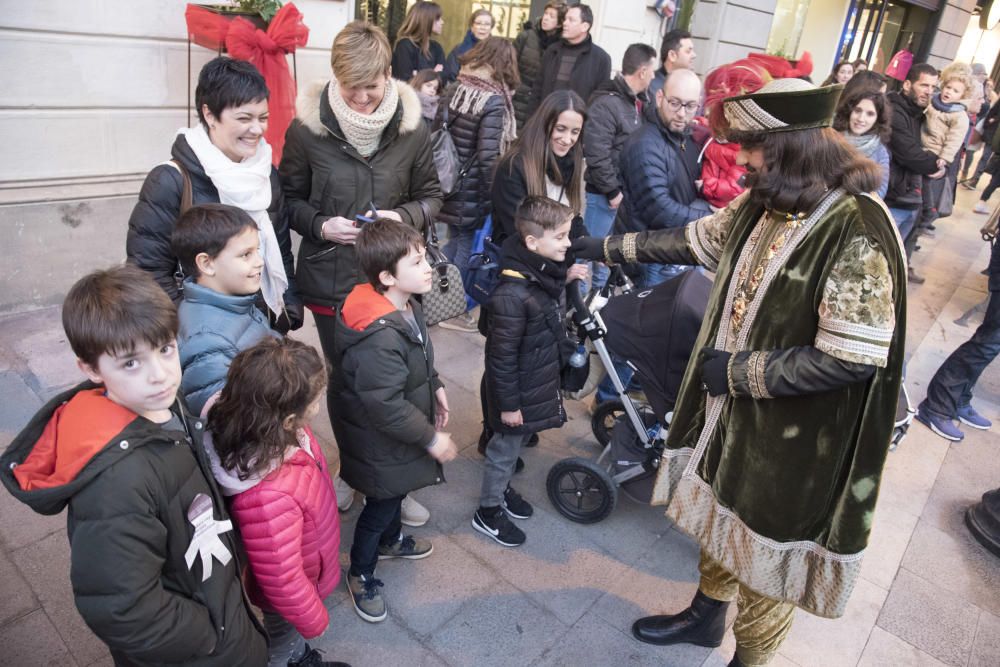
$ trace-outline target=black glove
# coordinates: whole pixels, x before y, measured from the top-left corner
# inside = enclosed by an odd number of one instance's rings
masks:
[[[573,240],[570,249],[574,254],[575,258],[579,259],[601,261],[605,261],[604,250],[604,238],[587,236],[583,236]]]
[[[283,335],[298,329],[303,325],[304,319],[304,306],[300,303],[292,303],[286,302],[284,312],[278,317],[273,326],[274,329]]]
[[[712,396],[724,395],[729,393],[728,376],[727,366],[732,353],[711,348],[703,348],[700,353],[702,364],[702,389],[707,391]]]

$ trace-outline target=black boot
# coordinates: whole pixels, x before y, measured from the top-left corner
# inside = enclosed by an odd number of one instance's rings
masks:
[[[698,590],[689,608],[675,615],[663,615],[641,618],[632,625],[632,633],[639,640],[650,644],[665,645],[688,643],[705,647],[718,647],[722,642],[726,627],[726,613],[729,603],[713,599]]]

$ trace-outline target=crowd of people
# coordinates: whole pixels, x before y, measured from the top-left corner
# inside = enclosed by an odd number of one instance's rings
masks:
[[[688,610],[636,620],[633,636],[650,644],[721,644],[729,602],[737,602],[735,666],[767,665],[787,635],[795,607],[829,618],[843,615],[867,539],[902,379],[907,283],[923,283],[911,256],[954,205],[955,188],[992,176],[974,211],[982,214],[1000,182],[1000,104],[991,98],[982,66],[914,64],[895,91],[863,61],[837,62],[822,87],[810,83],[811,62],[755,54],[698,76],[693,38],[683,30],[665,34],[660,49],[632,43],[612,77],[612,58],[593,41],[591,8],[554,1],[512,41],[492,34],[496,19],[484,8],[470,14],[466,36],[448,55],[437,40],[446,17],[434,1],[413,4],[393,45],[378,27],[357,20],[333,39],[330,78],[303,86],[277,168],[266,140],[269,90],[252,64],[220,56],[202,67],[195,95],[199,124],[178,131],[167,161],[150,170],[128,223],[127,264],[85,275],[65,297],[63,327],[87,381],[45,405],[3,454],[2,481],[12,494],[42,514],[68,510],[76,607],[119,664],[330,666],[307,642],[328,630],[325,599],[340,584],[340,515],[360,492],[364,503],[351,537],[346,586],[358,616],[374,624],[387,618],[387,592],[376,571],[380,559],[420,560],[433,554],[431,542],[403,531],[427,523],[431,513],[409,494],[444,481],[443,468],[459,449],[447,427],[452,417],[420,299],[435,287],[426,247],[435,224],[449,230],[443,252],[469,282],[474,245],[487,227],[503,268],[487,303],[439,325],[485,338],[479,450],[484,459],[479,505],[468,509],[472,529],[505,547],[522,546],[533,507],[510,484],[539,433],[565,423],[561,376],[576,348],[565,327],[567,285],[601,290],[613,265],[624,265],[638,286],[649,290],[700,265],[715,275],[712,297],[677,402],[652,499],[701,546],[699,589]],[[983,326],[937,372],[916,417],[946,439],[961,440],[960,424],[988,430],[990,422],[970,405],[975,381],[1000,349],[1000,254],[994,245],[989,271],[991,296]],[[439,182],[434,133],[448,133],[462,168],[446,197]],[[331,471],[311,424],[325,402],[339,452],[340,472]],[[322,353],[286,335],[303,325],[307,309],[317,327]],[[985,147],[972,170],[973,129]]]

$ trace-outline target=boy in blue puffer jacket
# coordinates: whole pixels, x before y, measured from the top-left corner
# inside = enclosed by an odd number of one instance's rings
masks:
[[[240,352],[269,337],[281,337],[268,325],[267,316],[254,305],[259,288],[264,261],[259,251],[259,232],[253,219],[242,209],[222,204],[206,204],[192,207],[181,216],[172,234],[172,248],[186,276],[182,301],[178,309],[180,324],[178,342],[183,373],[181,393],[192,411],[200,415],[207,401],[222,389],[232,359]]]

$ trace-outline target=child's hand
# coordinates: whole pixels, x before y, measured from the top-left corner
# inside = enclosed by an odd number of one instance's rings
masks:
[[[588,264],[572,264],[567,271],[566,282],[568,284],[574,280],[587,280],[590,274],[590,269]]]
[[[509,427],[515,427],[523,425],[523,418],[521,410],[510,412],[501,411],[501,420],[503,424]],[[581,265],[573,265],[577,267]]]
[[[440,386],[435,393],[436,405],[435,428],[439,431],[447,426],[449,419],[449,410],[448,403],[444,388]]]
[[[938,158],[936,162],[938,169],[943,169],[947,164],[945,160],[941,158]]]
[[[436,460],[441,463],[445,463],[454,459],[457,455],[457,449],[449,433],[438,432],[435,443],[428,449],[428,453]]]

